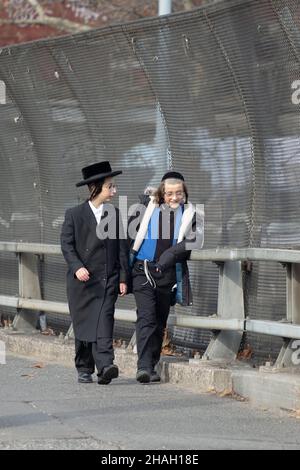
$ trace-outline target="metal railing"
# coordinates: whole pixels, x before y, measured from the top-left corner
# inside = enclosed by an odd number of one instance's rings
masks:
[[[287,366],[292,365],[292,356],[294,352],[294,341],[300,339],[300,250],[253,248],[238,249],[222,248],[223,249],[192,251],[191,260],[196,261],[209,261],[216,262],[219,267],[218,303],[217,314],[212,316],[178,315],[170,315],[168,324],[181,327],[207,329],[213,331],[213,337],[204,354],[204,359],[219,359],[232,360],[236,358],[244,332],[251,332],[282,337],[285,341],[276,362],[276,366]],[[37,320],[38,311],[55,312],[68,315],[69,311],[67,303],[42,300],[38,274],[38,260],[37,255],[58,255],[62,253],[59,245],[53,245],[28,243],[0,242],[0,252],[12,252],[18,254],[19,274],[19,297],[14,296],[0,295],[0,305],[16,308],[17,314],[14,319],[13,328],[17,330],[32,330]],[[242,277],[242,265],[243,261],[269,261],[282,263],[286,268],[286,317],[283,322],[251,319],[245,317],[243,284]],[[115,320],[136,322],[136,312],[132,310],[116,309]],[[70,330],[66,336],[72,335]]]

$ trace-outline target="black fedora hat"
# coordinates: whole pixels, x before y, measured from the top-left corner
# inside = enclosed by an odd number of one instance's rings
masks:
[[[82,180],[75,185],[78,187],[97,181],[110,177],[118,175],[122,173],[122,171],[113,171],[108,160],[103,162],[95,163],[91,165],[87,166],[82,169],[83,180]]]

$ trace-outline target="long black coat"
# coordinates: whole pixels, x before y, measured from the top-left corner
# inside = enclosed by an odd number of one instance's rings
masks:
[[[128,252],[126,240],[119,239],[119,222],[118,209],[116,209],[116,239],[99,239],[96,233],[97,221],[87,201],[78,206],[67,210],[61,233],[61,246],[64,257],[68,265],[67,280],[67,294],[70,312],[72,319],[75,337],[82,341],[95,342],[97,337],[97,328],[100,315],[108,315],[108,321],[112,321],[112,314],[119,291],[119,282],[127,282],[128,274]],[[90,279],[84,283],[76,278],[75,273],[80,267],[84,267],[90,272]],[[104,204],[102,218],[106,216]]]

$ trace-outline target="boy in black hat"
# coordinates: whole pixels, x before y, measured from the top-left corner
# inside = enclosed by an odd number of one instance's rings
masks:
[[[61,246],[64,257],[68,265],[67,282],[67,293],[70,312],[72,319],[75,337],[75,364],[78,374],[78,382],[83,383],[92,382],[92,374],[97,366],[99,384],[109,384],[111,380],[118,377],[118,367],[113,364],[114,357],[113,343],[114,308],[118,293],[122,296],[126,294],[127,288],[128,261],[126,240],[122,237],[119,219],[118,210],[109,203],[116,193],[116,187],[112,177],[122,173],[121,171],[113,171],[108,161],[90,165],[82,169],[83,179],[76,186],[88,185],[90,193],[89,199],[82,204],[66,211],[65,218],[61,234]],[[112,208],[114,216],[110,218],[107,231],[114,236],[100,237],[98,229],[105,219],[108,213],[112,214]],[[113,229],[110,233],[110,225],[114,224]]]

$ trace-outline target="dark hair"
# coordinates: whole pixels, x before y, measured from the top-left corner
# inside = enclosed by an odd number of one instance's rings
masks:
[[[188,201],[188,193],[186,184],[183,180],[179,179],[171,178],[162,181],[154,194],[155,202],[156,203],[160,205],[164,203],[165,189],[165,184],[166,182],[170,184],[176,184],[181,183],[183,187],[183,189],[185,196],[185,201],[183,202],[187,203]]]
[[[92,201],[97,196],[100,194],[103,188],[104,181],[103,179],[89,184],[88,186],[90,193],[90,195],[89,200]]]

